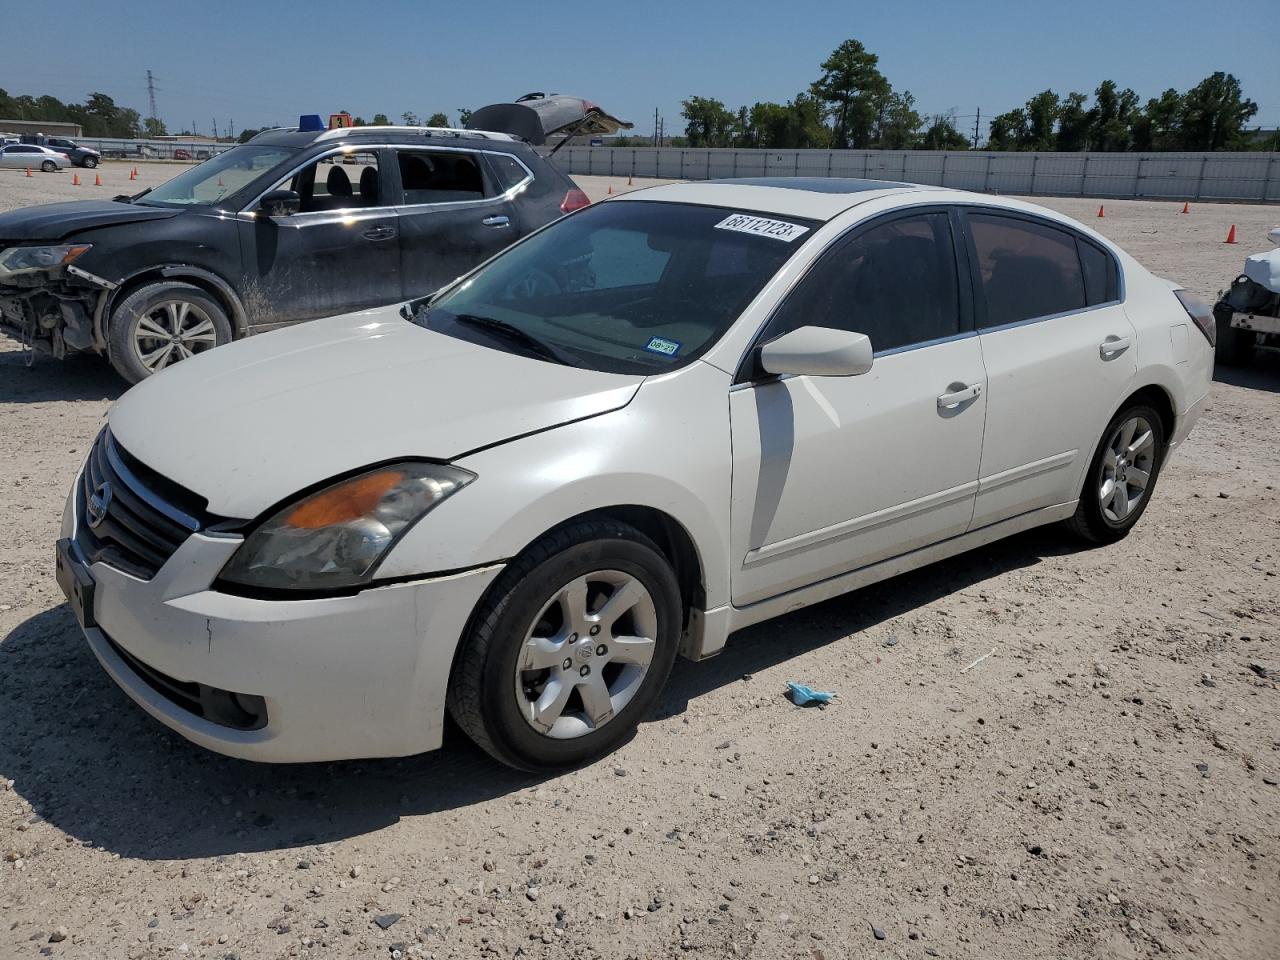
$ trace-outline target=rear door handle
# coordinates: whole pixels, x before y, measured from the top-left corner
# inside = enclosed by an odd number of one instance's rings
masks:
[[[389,226],[383,225],[369,228],[363,234],[364,238],[373,241],[379,241],[394,238],[397,234],[396,228]]]
[[[1121,354],[1129,348],[1131,344],[1130,338],[1111,335],[1106,337],[1099,347],[1100,357],[1104,360],[1109,360]]]
[[[510,222],[509,217],[502,215],[496,215],[484,218],[481,222],[483,225],[493,227],[504,227],[508,226]]]
[[[937,398],[937,409],[941,411],[956,409],[962,404],[977,398],[982,393],[982,383],[973,383],[953,392],[944,393]]]

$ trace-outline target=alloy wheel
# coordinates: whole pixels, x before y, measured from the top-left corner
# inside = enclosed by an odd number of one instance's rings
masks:
[[[199,305],[182,300],[164,300],[153,305],[140,317],[133,331],[134,348],[140,361],[149,372],[157,372],[174,363],[217,345],[217,334],[213,321]]]
[[[603,570],[575,578],[555,592],[528,629],[516,660],[514,691],[521,714],[534,730],[552,739],[571,739],[593,733],[620,713],[640,689],[653,658],[657,644],[658,624],[655,600],[637,577],[617,570]]]
[[[1105,518],[1112,523],[1123,523],[1141,503],[1147,492],[1155,459],[1155,435],[1149,422],[1143,416],[1136,416],[1121,422],[1114,430],[1104,450],[1098,484],[1099,503]]]

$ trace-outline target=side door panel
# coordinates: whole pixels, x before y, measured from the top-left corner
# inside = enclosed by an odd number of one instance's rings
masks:
[[[397,158],[392,167],[402,185],[402,204],[396,209],[400,222],[400,256],[405,300],[430,294],[509,245],[521,235],[512,202],[498,192],[480,155],[471,151],[434,149],[399,149],[391,151]],[[450,189],[461,175],[441,172],[441,159],[453,161],[453,170],[474,165],[474,175],[480,176],[484,194],[467,200],[465,191]],[[454,183],[442,179],[447,176],[454,177]]]
[[[735,389],[730,395],[733,448],[732,495],[733,603],[744,605],[964,533],[970,523],[976,490],[985,411],[984,394],[955,411],[939,411],[938,399],[953,383],[982,384],[986,380],[977,337],[970,337],[876,358],[870,373],[856,377],[796,377]]]
[[[987,414],[978,493],[972,525],[975,529],[1040,508],[1068,502],[1079,496],[1081,480],[1109,418],[1127,393],[1136,374],[1135,332],[1119,301],[978,331],[988,378]],[[975,267],[975,293],[981,318],[984,305],[981,278]],[[971,246],[970,257],[978,265],[978,252]]]
[[[238,223],[245,278],[240,293],[250,328],[257,332],[296,322],[392,303],[402,299],[396,208],[386,204],[385,151],[361,150],[380,155],[380,196],[364,207],[356,195],[346,207],[339,198],[325,201],[333,209],[318,209],[280,217],[242,215]],[[360,176],[360,167],[353,164],[348,178]]]

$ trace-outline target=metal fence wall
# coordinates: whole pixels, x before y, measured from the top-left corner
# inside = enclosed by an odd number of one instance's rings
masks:
[[[1248,152],[1214,153],[1117,153],[874,151],[565,147],[553,158],[569,174],[651,177],[696,180],[738,177],[777,176],[851,177],[901,181],[1007,194],[1187,200],[1220,200],[1280,202],[1280,153]]]
[[[98,150],[106,157],[119,156],[135,160],[158,159],[202,160],[237,146],[233,143],[186,142],[163,140],[95,138],[77,137],[72,139],[80,145]]]

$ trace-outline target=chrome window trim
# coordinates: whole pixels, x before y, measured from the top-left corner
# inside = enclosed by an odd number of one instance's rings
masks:
[[[989,327],[981,328],[975,332],[979,335],[984,335],[1073,316],[1109,307],[1122,306],[1123,300],[1114,300],[1058,313],[1029,318]]]
[[[334,147],[306,159],[275,180],[238,211],[235,218],[253,221],[257,219],[257,208],[264,196],[311,164],[320,162],[330,156],[388,149],[404,149],[481,154],[501,154],[512,158],[526,171],[525,180],[501,194],[479,200],[453,201],[444,203],[387,205],[376,207],[354,207],[331,211],[311,211],[280,218],[269,218],[274,222],[321,214],[350,214],[358,212],[417,210],[423,207],[457,207],[464,204],[475,205],[507,201],[536,178],[530,168],[518,156],[503,150],[397,142],[381,142],[373,144],[348,144]]]

